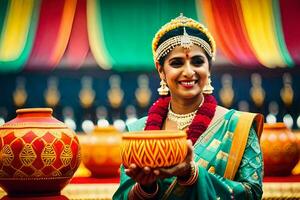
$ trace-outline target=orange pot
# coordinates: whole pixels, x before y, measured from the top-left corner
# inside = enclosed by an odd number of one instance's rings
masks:
[[[124,133],[122,137],[121,153],[123,165],[127,168],[131,163],[135,163],[138,167],[143,167],[147,166],[152,168],[161,167],[169,167],[178,164],[184,160],[186,156],[187,152],[187,145],[186,141],[187,137],[186,133],[182,131],[176,131],[155,130],[151,131],[144,131],[136,132]]]
[[[298,162],[299,154],[299,149],[297,143],[296,136],[286,127],[284,123],[276,123],[274,124],[265,124],[264,127],[261,139],[261,145],[263,154],[264,164],[264,171],[266,176],[283,176],[290,175],[292,170]]]
[[[17,117],[1,126],[0,131],[0,185],[10,196],[21,195],[58,195],[63,187],[67,185],[80,163],[80,148],[78,139],[73,131],[64,124],[53,117],[51,108],[30,108],[28,109],[21,109],[17,110]]]
[[[85,167],[91,172],[93,177],[115,177],[119,176],[119,169],[121,162],[120,151],[121,137],[121,133],[117,129],[112,126],[106,127],[95,127],[94,131],[93,131],[92,135],[82,135],[79,137],[82,148],[82,161]]]
[[[293,170],[292,173],[294,175],[300,175],[300,153],[299,155],[299,159],[297,164]],[[296,130],[292,131],[295,133],[297,140],[299,150],[300,148],[300,130]]]

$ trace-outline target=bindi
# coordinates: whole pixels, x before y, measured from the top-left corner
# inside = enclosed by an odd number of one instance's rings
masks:
[[[185,55],[186,59],[189,59],[190,58],[189,54],[189,50],[185,50]]]

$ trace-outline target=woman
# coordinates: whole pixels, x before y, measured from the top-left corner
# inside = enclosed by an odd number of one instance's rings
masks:
[[[158,90],[161,96],[150,109],[147,117],[141,119],[127,126],[129,131],[150,130],[186,130],[188,137],[188,154],[183,162],[175,166],[168,168],[150,169],[149,167],[139,168],[133,163],[126,170],[122,165],[121,172],[120,186],[114,195],[113,199],[262,199],[262,179],[263,167],[262,156],[258,140],[262,127],[262,116],[249,113],[245,113],[227,109],[217,105],[212,93],[213,88],[210,84],[210,66],[215,54],[215,41],[202,24],[181,15],[165,25],[158,31],[153,40],[153,53],[155,62],[161,81],[161,86]]]

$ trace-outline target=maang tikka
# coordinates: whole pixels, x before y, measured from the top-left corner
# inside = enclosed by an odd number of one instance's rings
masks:
[[[157,91],[158,91],[159,95],[162,96],[168,95],[169,91],[169,89],[165,81],[162,79],[160,82],[160,86]]]
[[[211,79],[209,74],[207,81],[207,82],[203,89],[203,94],[212,94],[214,89],[212,85],[211,84]]]
[[[190,38],[190,37],[187,33],[185,27],[183,27],[183,35],[181,37],[180,46],[181,46],[186,49],[190,49],[193,44],[193,43]]]

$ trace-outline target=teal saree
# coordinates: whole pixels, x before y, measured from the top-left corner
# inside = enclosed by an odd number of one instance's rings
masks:
[[[162,180],[158,180],[159,190],[159,194],[158,199],[189,199],[193,200],[198,199],[262,199],[262,188],[263,166],[262,155],[257,134],[255,130],[257,124],[251,122],[251,126],[248,130],[244,130],[246,125],[241,118],[241,112],[230,110],[222,117],[217,120],[211,125],[207,129],[199,138],[194,145],[195,161],[199,167],[199,176],[197,182],[191,186],[182,186],[177,184],[176,177],[169,178]],[[112,199],[127,199],[130,191],[135,182],[126,175],[123,166],[121,166],[120,185]],[[128,131],[134,131],[143,130],[146,122],[146,117],[128,125]],[[244,148],[237,151],[243,142],[237,135],[242,131],[247,131]],[[240,153],[240,162],[232,162],[232,158],[238,157]],[[259,133],[261,130],[257,129]],[[236,170],[231,169],[236,168]]]

